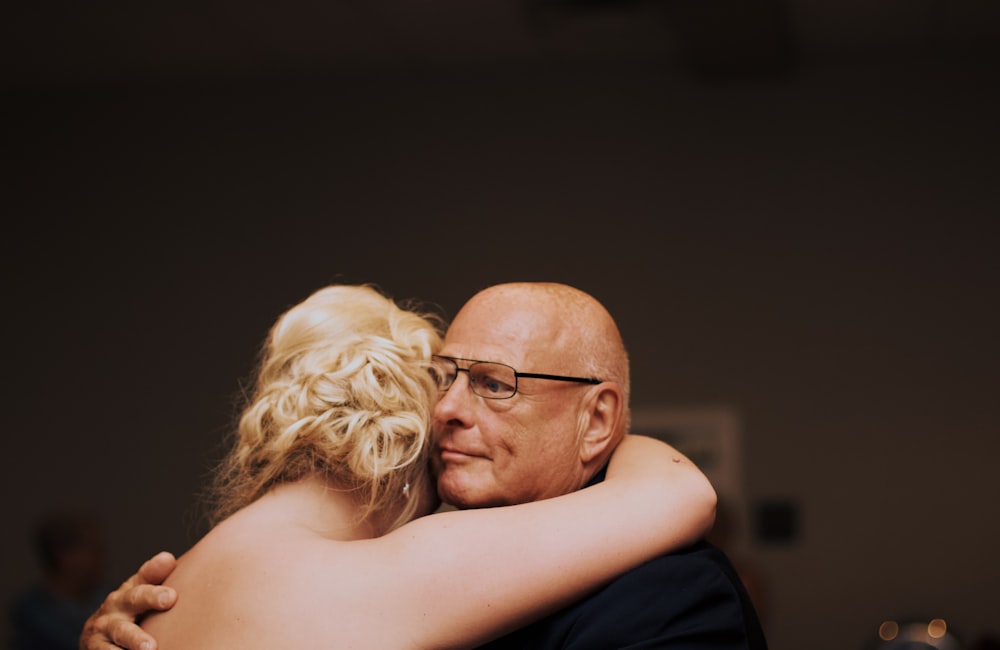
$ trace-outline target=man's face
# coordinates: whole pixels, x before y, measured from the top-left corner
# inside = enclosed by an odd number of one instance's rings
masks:
[[[438,479],[438,492],[444,501],[463,509],[529,502],[575,491],[586,482],[579,453],[579,408],[585,389],[576,384],[520,377],[516,395],[509,399],[495,400],[481,397],[470,390],[468,373],[459,372],[454,384],[441,397],[434,410],[435,446],[432,457]],[[566,374],[573,368],[560,352],[558,320],[544,314],[544,309],[532,309],[532,305],[500,300],[477,301],[475,297],[457,316],[449,328],[440,355],[504,363],[522,372]],[[461,368],[469,363],[460,361]]]

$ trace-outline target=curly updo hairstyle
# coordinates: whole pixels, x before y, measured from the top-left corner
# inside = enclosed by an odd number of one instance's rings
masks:
[[[430,478],[427,471],[428,440],[433,402],[438,392],[431,373],[431,355],[441,347],[441,321],[436,316],[403,309],[370,286],[333,285],[319,290],[283,314],[272,327],[261,351],[255,385],[239,421],[235,443],[216,474],[211,493],[214,503],[211,523],[217,523],[260,497],[274,486],[315,475],[361,493],[368,504],[363,516],[388,515],[391,529],[411,519],[419,499],[405,499],[405,485],[414,494],[422,494]]]

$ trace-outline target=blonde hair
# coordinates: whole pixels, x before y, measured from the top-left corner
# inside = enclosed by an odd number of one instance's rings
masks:
[[[420,495],[428,482],[427,457],[432,404],[438,392],[430,370],[431,355],[441,347],[441,322],[436,316],[403,309],[370,286],[334,285],[319,290],[283,314],[272,327],[262,349],[253,393],[239,420],[234,446],[218,469],[212,490],[214,524],[257,499],[276,485],[316,475],[362,493],[368,504],[363,516],[387,515],[390,529],[411,519],[419,499],[403,497],[408,484],[410,493]]]

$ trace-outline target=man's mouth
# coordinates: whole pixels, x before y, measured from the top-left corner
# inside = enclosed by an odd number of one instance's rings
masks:
[[[463,462],[473,458],[477,458],[477,455],[449,447],[438,447],[438,456],[442,462],[447,463]]]

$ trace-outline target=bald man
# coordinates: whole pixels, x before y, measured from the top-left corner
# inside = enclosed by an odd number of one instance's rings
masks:
[[[490,287],[472,297],[451,322],[440,354],[451,372],[445,374],[445,391],[434,410],[435,451],[433,455],[441,500],[462,508],[507,505],[554,497],[602,480],[606,461],[629,427],[629,361],[618,329],[609,312],[593,297],[568,285],[549,283],[513,283]],[[665,555],[625,574],[593,595],[539,622],[489,644],[487,648],[553,648],[578,649],[641,648],[762,650],[767,646],[755,611],[742,583],[726,557],[712,545],[702,542],[681,552]]]

